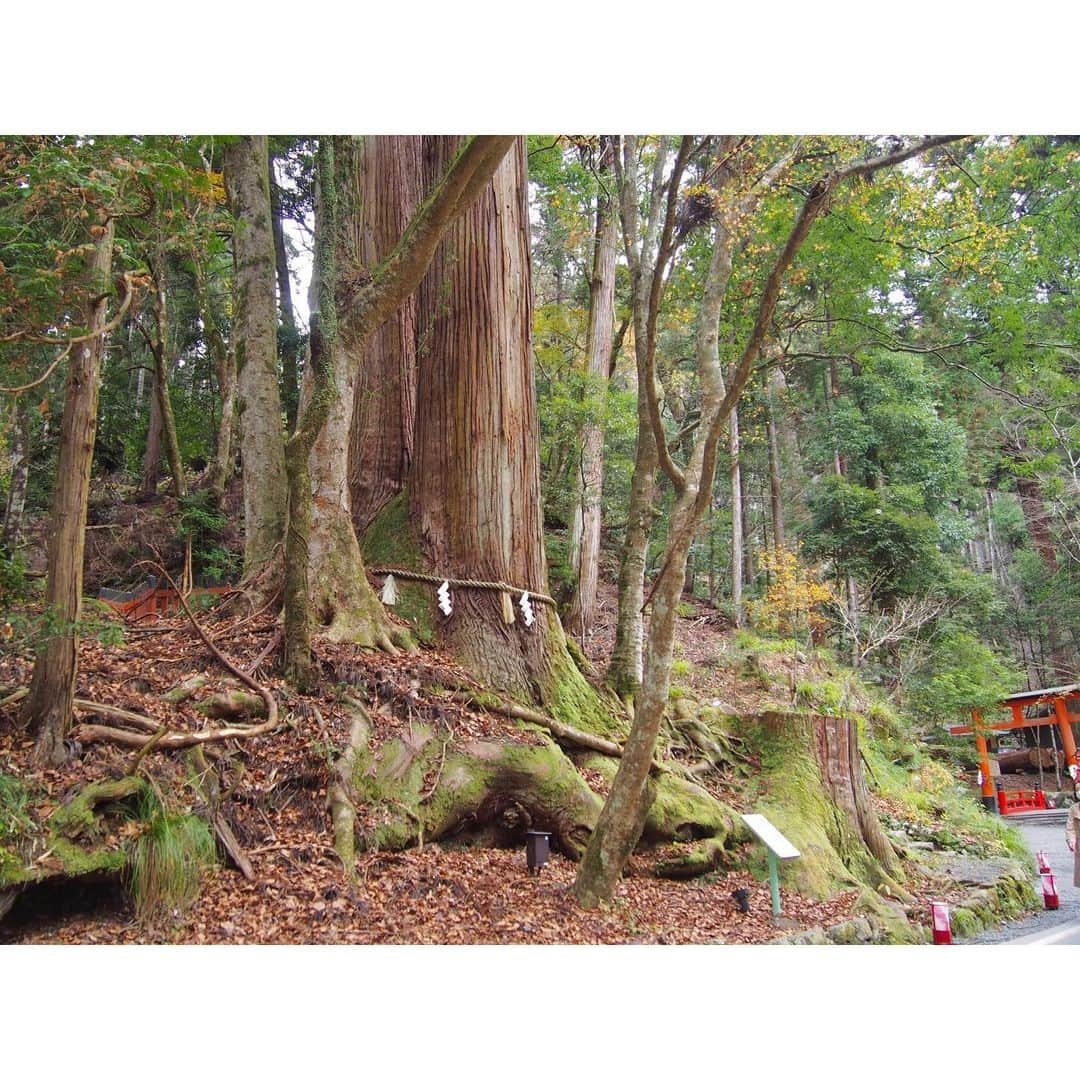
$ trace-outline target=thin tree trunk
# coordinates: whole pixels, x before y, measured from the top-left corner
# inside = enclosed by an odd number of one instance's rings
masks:
[[[770,377],[766,400],[768,452],[770,490],[770,504],[773,532],[773,546],[776,551],[786,546],[786,541],[783,514],[781,469],[779,448],[775,416],[776,404],[774,393],[774,380]]]
[[[11,449],[11,466],[9,490],[5,511],[2,536],[2,544],[10,554],[17,546],[21,530],[26,497],[29,468],[29,415],[23,397],[19,395],[13,403],[13,420],[14,436]]]
[[[155,300],[157,327],[157,337],[152,347],[155,365],[154,386],[163,437],[176,497],[183,498],[186,494],[186,482],[180,454],[174,415],[169,391],[170,369],[175,366],[167,362],[166,356],[169,346],[169,329],[167,309],[167,292],[165,260],[161,255],[156,269],[157,285]]]
[[[566,620],[567,631],[583,638],[590,632],[594,620],[599,569],[599,553],[601,529],[601,501],[603,482],[603,431],[599,418],[590,415],[583,429],[580,476],[577,480],[571,539],[571,563],[577,574],[577,587],[571,600]],[[586,368],[588,393],[598,413],[605,402],[614,331],[614,310],[617,222],[612,201],[601,185],[597,197],[594,261],[591,279]],[[602,185],[611,168],[603,161],[612,151],[613,145],[609,136],[604,138],[600,173]]]
[[[94,243],[88,269],[90,295],[86,315],[87,331],[97,335],[75,346],[70,357],[54,497],[45,599],[46,607],[58,624],[35,663],[29,692],[22,716],[36,737],[33,759],[38,764],[61,764],[67,757],[64,741],[71,724],[77,672],[78,627],[81,611],[86,520],[97,418],[97,410],[109,291],[107,286],[111,273],[115,224],[111,217]]]
[[[231,210],[237,221],[233,239],[237,286],[234,330],[238,396],[242,405],[241,418],[245,533],[244,572],[247,577],[265,566],[283,542],[286,514],[286,484],[281,404],[279,395],[274,300],[275,267],[269,195],[269,163],[266,136],[244,136],[225,146],[225,180]]]
[[[156,495],[160,476],[160,470],[163,427],[160,400],[153,385],[156,379],[155,375],[151,373],[151,389],[146,446],[144,450],[141,485],[142,496],[151,497]]]
[[[269,188],[271,203],[271,221],[273,234],[278,302],[280,317],[280,330],[278,334],[282,380],[282,395],[288,433],[295,431],[299,399],[299,376],[300,336],[296,324],[284,234],[279,189],[273,173],[273,163],[271,159],[269,177]]]
[[[744,504],[739,421],[737,408],[733,408],[729,420],[729,440],[731,507],[732,524],[731,529],[731,595],[735,626],[742,627],[745,623],[745,609],[743,604],[745,544]]]
[[[660,230],[660,210],[664,189],[664,175],[668,154],[666,140],[662,139],[656,155],[643,236],[639,234],[637,142],[632,135],[622,138],[622,168],[616,156],[622,232],[631,275],[631,309],[634,332],[635,360],[638,378],[638,429],[626,530],[620,560],[615,640],[606,675],[607,684],[630,706],[643,678],[644,604],[644,578],[649,542],[656,514],[653,506],[660,455],[652,421],[651,406],[644,384],[653,366],[651,349],[655,349],[655,326],[663,284],[655,279],[663,267],[657,268],[656,238]]]
[[[233,473],[233,428],[235,419],[236,367],[234,351],[224,340],[206,285],[205,272],[198,254],[194,252],[193,261],[197,302],[209,349],[213,359],[220,408],[213,460],[210,469],[209,484],[220,500]]]
[[[715,471],[718,428],[713,426],[726,395],[719,361],[718,324],[731,266],[728,232],[718,226],[699,317],[697,336],[698,367],[702,384],[702,432],[696,440],[683,473],[684,485],[674,502],[662,570],[652,593],[650,622],[645,651],[643,678],[635,700],[635,719],[615,779],[574,882],[574,894],[586,908],[610,897],[624,865],[640,838],[649,804],[644,795],[663,714],[668,702],[676,616],[685,581],[686,565],[698,523],[711,494]]]

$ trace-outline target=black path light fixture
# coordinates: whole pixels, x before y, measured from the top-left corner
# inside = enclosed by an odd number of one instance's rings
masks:
[[[526,847],[527,865],[530,873],[538,874],[548,860],[550,848],[550,832],[535,830],[526,830]]]

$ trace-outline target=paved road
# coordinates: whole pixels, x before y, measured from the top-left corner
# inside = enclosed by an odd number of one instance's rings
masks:
[[[1060,899],[1060,907],[1055,911],[1042,910],[1026,918],[980,934],[968,940],[969,944],[1080,944],[1080,889],[1072,885],[1073,856],[1066,848],[1064,830],[1064,814],[1055,814],[1053,821],[1014,820],[1009,823],[1020,831],[1033,854],[1041,850],[1045,852],[1053,873]],[[1041,886],[1036,879],[1035,887],[1038,897],[1042,895]]]

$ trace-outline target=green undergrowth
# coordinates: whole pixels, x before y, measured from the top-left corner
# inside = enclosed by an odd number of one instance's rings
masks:
[[[170,810],[156,796],[147,792],[139,811],[145,827],[135,842],[129,858],[128,879],[138,918],[144,925],[169,917],[182,917],[198,897],[202,873],[213,864],[215,857],[214,839],[208,824],[199,817]]]
[[[894,804],[899,804],[899,810],[883,822],[891,830],[903,829],[911,839],[932,841],[937,847],[980,858],[1009,857],[1028,863],[1031,857],[1019,833],[1003,822],[997,815],[989,814],[967,786],[959,781],[944,765],[931,759],[916,746],[909,760],[900,764],[888,758],[879,742],[869,738],[862,747],[871,786]]]
[[[184,914],[197,897],[202,873],[215,859],[214,837],[205,821],[171,805],[173,801],[138,776],[88,783],[51,812],[37,794],[15,777],[0,772],[0,888],[27,888],[44,881],[106,876],[119,878],[130,891],[138,919],[145,924]]]

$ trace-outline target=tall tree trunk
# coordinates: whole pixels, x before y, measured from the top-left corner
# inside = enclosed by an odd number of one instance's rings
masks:
[[[186,483],[169,389],[171,369],[175,366],[167,360],[170,339],[167,306],[167,289],[165,259],[162,253],[158,259],[156,269],[157,287],[155,297],[155,306],[157,325],[157,336],[152,348],[155,365],[154,386],[163,437],[176,497],[183,498],[186,494]]]
[[[417,300],[411,294],[396,312],[368,341],[357,377],[349,445],[348,473],[354,526],[361,536],[387,502],[404,489],[413,458],[416,405],[416,354],[418,338],[425,332],[417,326]],[[363,222],[359,240],[359,259],[362,266],[373,266],[386,257],[403,234],[422,198],[421,136],[376,136],[365,138],[361,211]]]
[[[741,463],[741,449],[738,410],[733,407],[729,420],[729,440],[731,504],[732,517],[731,534],[731,573],[732,579],[731,596],[735,625],[741,628],[745,623],[745,610],[743,599],[746,548],[745,534],[744,484]]]
[[[773,531],[773,542],[774,550],[778,550],[786,546],[782,499],[782,488],[780,455],[775,414],[777,405],[774,392],[775,380],[770,376],[766,400],[768,452],[770,491],[770,506]]]
[[[236,220],[233,242],[237,284],[234,330],[238,393],[241,404],[241,444],[243,463],[245,539],[244,570],[246,577],[265,566],[283,541],[286,515],[286,484],[281,404],[279,396],[274,301],[275,267],[269,195],[269,163],[266,136],[244,136],[225,146],[225,178],[230,207]]]
[[[338,319],[335,292],[357,267],[374,265],[361,259],[362,208],[371,162],[366,159],[372,140],[343,136],[321,140],[316,208],[316,262],[313,295],[311,353],[300,402],[300,424],[286,451],[290,491],[310,490],[310,499],[290,498],[290,534],[307,536],[298,558],[306,552],[306,584],[288,558],[287,580],[295,583],[287,596],[286,666],[292,680],[301,685],[307,676],[312,621],[329,640],[349,640],[364,646],[394,650],[392,636],[379,601],[367,581],[352,519],[348,472],[348,447],[357,369],[356,357],[367,354],[364,343]],[[325,413],[321,426],[311,423],[312,414]]]
[[[151,392],[149,406],[149,414],[146,445],[144,451],[140,492],[144,497],[156,496],[160,474],[163,426],[160,399],[153,384],[157,376],[151,373]]]
[[[606,675],[607,682],[624,701],[631,701],[642,683],[643,663],[645,582],[644,578],[650,535],[657,514],[653,506],[658,458],[655,440],[648,419],[648,407],[639,392],[638,413],[638,430],[627,523],[621,554],[618,578],[618,606],[614,644]]]
[[[29,468],[29,415],[23,396],[19,395],[13,403],[13,424],[14,434],[11,449],[11,468],[8,497],[5,510],[2,535],[3,546],[10,554],[17,546],[21,530],[26,497]]]
[[[87,333],[96,335],[74,346],[69,362],[52,517],[45,599],[46,609],[58,625],[35,663],[29,693],[22,716],[36,737],[33,757],[37,764],[60,764],[67,758],[64,741],[71,724],[77,670],[78,624],[81,614],[85,530],[96,427],[101,368],[112,262],[115,225],[111,217],[94,243],[88,266],[89,299],[86,314]]]
[[[599,569],[603,475],[603,430],[599,417],[590,415],[583,428],[580,476],[575,478],[575,496],[571,535],[571,564],[577,575],[577,587],[571,599],[566,621],[567,631],[583,638],[590,632],[594,620]],[[593,269],[590,281],[590,304],[586,351],[587,392],[599,414],[605,402],[614,331],[614,305],[617,244],[617,222],[612,200],[603,187],[605,176],[610,173],[609,155],[614,151],[611,137],[603,137],[597,206]]]
[[[198,254],[193,252],[194,275],[198,308],[213,361],[220,409],[213,460],[210,469],[209,484],[220,500],[233,473],[233,428],[235,420],[236,382],[236,365],[234,351],[225,341],[206,285],[204,268]]]
[[[615,640],[605,679],[630,708],[642,680],[643,664],[645,571],[652,528],[657,514],[653,506],[660,455],[651,416],[650,402],[643,386],[652,369],[655,344],[655,326],[663,285],[655,279],[664,269],[657,266],[656,240],[660,230],[660,212],[668,152],[666,139],[662,139],[657,151],[644,227],[640,229],[637,140],[627,135],[622,140],[622,168],[616,156],[622,234],[631,277],[631,307],[638,386],[638,428],[626,529],[620,559]]]
[[[699,315],[697,334],[698,368],[702,384],[701,430],[683,472],[683,486],[677,493],[669,527],[663,566],[652,592],[649,630],[646,642],[642,681],[635,699],[635,721],[624,747],[619,769],[576,877],[573,893],[586,908],[610,897],[624,865],[640,838],[649,806],[644,794],[663,714],[668,702],[676,620],[690,549],[705,507],[712,494],[721,407],[726,397],[719,360],[718,323],[731,267],[728,230],[718,227]]]
[[[532,320],[524,139],[518,139],[476,202],[448,232],[419,291],[419,320],[426,342],[420,353],[415,463],[410,488],[413,519],[426,560],[435,572],[448,577],[501,581],[525,590],[547,592],[539,487],[539,433],[535,401],[531,330]],[[459,588],[453,595],[453,614],[441,624],[441,635],[458,659],[487,684],[532,699],[537,686],[550,681],[548,640],[561,635],[554,612],[537,604],[537,624],[528,629],[520,613],[508,625],[499,593]],[[424,166],[429,184],[441,174],[455,151],[457,138],[440,136],[424,139]]]
[[[273,160],[270,161],[269,188],[271,203],[271,219],[273,235],[280,326],[278,336],[280,358],[283,406],[285,410],[287,429],[290,433],[295,430],[300,394],[299,377],[300,337],[295,318],[283,225],[279,188],[273,173]]]

